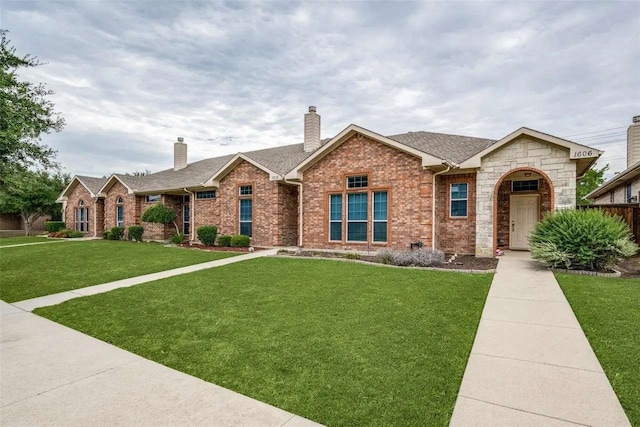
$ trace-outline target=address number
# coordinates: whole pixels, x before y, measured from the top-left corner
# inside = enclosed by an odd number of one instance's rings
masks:
[[[589,157],[593,157],[593,150],[583,150],[581,151],[575,151],[573,157],[576,158]]]

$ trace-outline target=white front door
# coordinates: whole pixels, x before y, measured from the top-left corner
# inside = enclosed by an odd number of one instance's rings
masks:
[[[515,249],[526,250],[528,247],[528,238],[535,225],[539,220],[539,196],[535,194],[533,195],[512,195],[510,199],[510,249]]]

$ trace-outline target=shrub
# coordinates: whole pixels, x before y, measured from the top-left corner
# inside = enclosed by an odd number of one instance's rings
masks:
[[[638,247],[631,239],[632,235],[628,226],[621,217],[612,216],[597,209],[574,210],[570,209],[556,212],[548,215],[536,225],[530,237],[529,246],[532,256],[549,267],[598,271],[610,270],[619,260],[632,256],[638,251]]]
[[[245,235],[235,235],[231,237],[230,246],[235,247],[246,247],[250,246],[250,237]]]
[[[355,253],[347,253],[345,256],[346,259],[356,260],[360,260],[361,258],[361,256],[359,254]]]
[[[231,246],[232,235],[219,235],[217,240],[218,246],[223,247],[227,247]]]
[[[63,229],[65,230],[60,230],[49,234],[49,237],[60,238],[68,238],[68,233],[72,230]]]
[[[66,226],[65,222],[61,221],[46,221],[45,224],[45,230],[51,233],[52,232],[56,232],[61,230],[65,230]]]
[[[129,235],[134,241],[141,242],[144,230],[143,226],[139,225],[132,225],[128,227],[128,233]]]
[[[80,238],[84,237],[84,233],[79,231],[69,231],[67,234],[68,238]]]
[[[184,234],[178,233],[176,234],[174,234],[171,239],[172,243],[177,244],[181,244],[184,240]]]
[[[377,256],[379,262],[384,264],[400,266],[413,266],[426,267],[438,265],[444,262],[444,252],[437,250],[426,248],[414,251],[400,251],[384,250],[379,252]]]
[[[107,231],[107,240],[117,240],[116,237],[113,232],[109,231],[108,233]]]
[[[124,235],[124,227],[114,227],[110,230],[109,234],[111,234],[113,238],[106,237],[110,240],[122,240],[122,239]]]
[[[108,239],[108,235],[109,233],[108,231],[104,231],[102,234],[102,238],[104,239]]]
[[[214,246],[216,239],[217,233],[218,231],[216,226],[211,225],[202,226],[197,228],[197,235],[199,240],[206,246]]]

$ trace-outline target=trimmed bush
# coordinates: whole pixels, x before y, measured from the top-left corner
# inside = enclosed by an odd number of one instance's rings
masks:
[[[245,235],[235,235],[231,237],[230,246],[235,247],[246,247],[250,246],[250,237]]]
[[[530,236],[529,247],[532,256],[549,267],[596,271],[607,271],[612,269],[618,261],[633,255],[638,251],[638,246],[631,241],[632,235],[630,229],[621,217],[613,216],[598,209],[589,209],[579,210],[567,209],[550,214],[537,224]]]
[[[84,233],[79,231],[69,231],[68,234],[68,238],[80,238],[84,237]]]
[[[114,227],[110,230],[109,234],[111,234],[113,238],[109,238],[109,235],[108,238],[110,240],[122,240],[125,231],[124,227]]]
[[[426,248],[414,251],[401,251],[383,250],[378,253],[377,257],[379,262],[384,264],[400,266],[409,266],[428,267],[438,265],[443,263],[445,258],[444,253],[438,250],[434,250]]]
[[[106,240],[107,238],[108,240],[108,236],[109,232],[108,231],[104,231],[102,234],[102,238]]]
[[[131,239],[133,239],[133,240],[141,243],[144,230],[143,226],[139,225],[132,225],[128,227],[128,233]]]
[[[217,242],[218,246],[223,247],[227,247],[231,246],[232,235],[219,235],[217,239]]]
[[[216,239],[218,231],[216,226],[211,225],[202,226],[197,228],[197,235],[199,240],[206,246],[214,246]]]
[[[51,233],[51,232],[55,232],[66,229],[66,225],[64,221],[46,221],[45,224],[45,230]]]
[[[172,243],[177,244],[181,244],[184,240],[184,234],[178,233],[174,235],[173,235],[171,239]]]

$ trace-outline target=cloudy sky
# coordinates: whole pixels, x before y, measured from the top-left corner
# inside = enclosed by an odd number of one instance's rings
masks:
[[[172,166],[172,143],[181,135],[189,145],[189,160],[300,142],[307,105],[316,105],[322,117],[322,138],[333,136],[352,122],[383,134],[422,130],[499,139],[522,125],[607,150],[600,164],[610,163],[613,171],[625,169],[626,128],[640,111],[640,2],[283,2],[218,2],[132,1],[33,2],[0,0],[0,28],[7,29],[18,52],[33,54],[49,64],[22,74],[23,78],[44,83],[56,92],[52,99],[68,123],[62,133],[44,136],[43,141],[58,151],[58,159],[70,174],[98,175],[145,170],[158,171]]]

